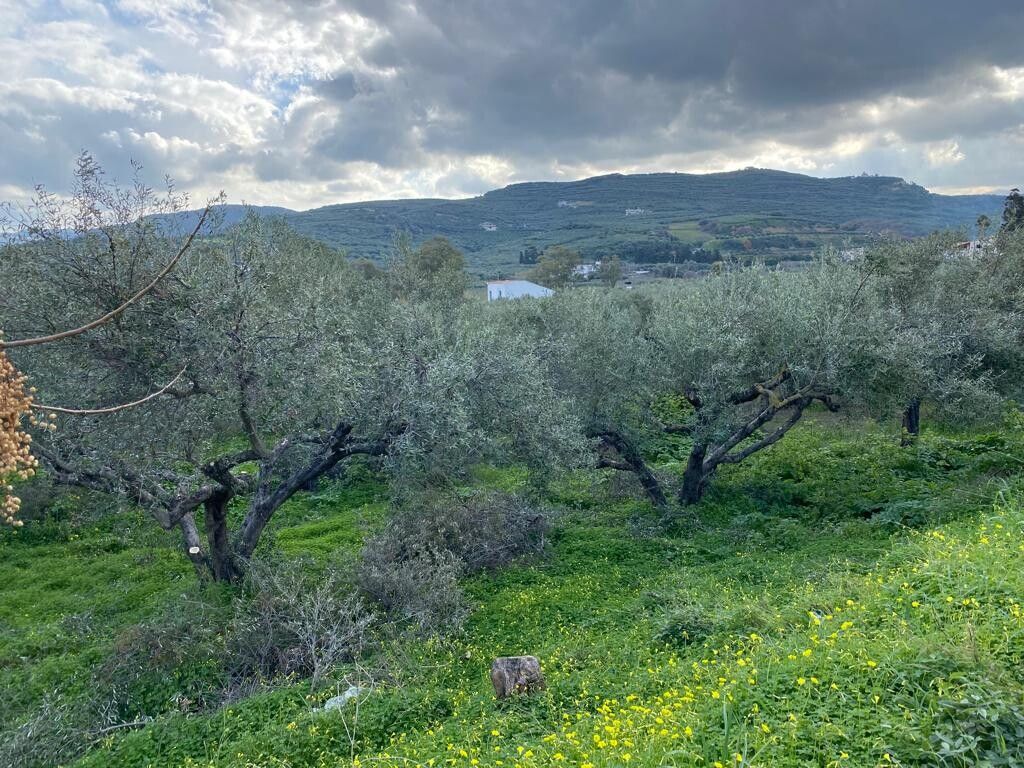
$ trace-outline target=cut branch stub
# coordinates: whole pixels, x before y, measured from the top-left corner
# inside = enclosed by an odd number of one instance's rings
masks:
[[[533,656],[516,656],[512,657],[497,657],[491,665],[491,678],[495,691],[496,698],[502,700],[515,693],[528,693],[543,690],[547,687],[540,668],[539,660]]]

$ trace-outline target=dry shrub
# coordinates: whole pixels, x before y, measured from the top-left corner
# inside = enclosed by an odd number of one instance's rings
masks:
[[[46,768],[69,763],[83,753],[92,733],[89,727],[90,713],[86,704],[53,694],[46,696],[38,709],[26,720],[16,723],[7,723],[0,732],[0,765],[16,768]]]
[[[460,575],[503,567],[521,556],[542,552],[550,516],[519,495],[501,492],[475,492],[462,495],[436,495],[424,498],[396,512],[382,532],[367,542],[363,550],[358,580],[364,592],[382,606],[395,621],[414,625],[424,633],[458,627],[467,612],[458,581]]]
[[[318,572],[307,561],[295,560],[281,564],[253,563],[247,576],[247,595],[236,603],[236,612],[229,629],[229,659],[232,666],[231,673],[236,679],[257,676],[267,678],[283,675],[310,676],[313,689],[336,665],[356,659],[369,643],[369,633],[375,619],[339,568],[330,567]]]
[[[464,569],[461,561],[451,552],[428,549],[400,555],[390,538],[378,537],[366,545],[359,571],[359,584],[364,593],[377,603],[395,623],[412,627],[424,634],[459,628],[468,611],[458,581]]]
[[[454,495],[435,496],[398,512],[393,518],[377,544],[392,551],[394,560],[408,559],[426,551],[449,552],[459,559],[468,573],[500,568],[523,556],[543,552],[549,525],[549,512],[535,506],[522,496],[503,492],[491,491],[458,496]]]

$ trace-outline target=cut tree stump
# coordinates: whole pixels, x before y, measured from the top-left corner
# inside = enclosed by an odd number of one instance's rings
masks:
[[[540,667],[538,659],[533,656],[516,656],[512,657],[497,657],[491,665],[491,678],[495,691],[496,699],[502,700],[514,693],[528,693],[545,689],[546,685]]]

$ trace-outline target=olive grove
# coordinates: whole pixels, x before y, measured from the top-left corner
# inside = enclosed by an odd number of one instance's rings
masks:
[[[230,582],[240,578],[277,512],[290,498],[356,462],[369,462],[389,479],[394,499],[457,483],[479,463],[521,463],[537,478],[582,464],[634,474],[650,503],[663,510],[699,502],[720,470],[774,445],[814,408],[885,419],[903,411],[907,434],[915,432],[921,402],[933,403],[937,418],[979,419],[993,415],[1006,398],[1020,396],[1024,269],[1020,233],[1002,232],[995,246],[977,255],[959,253],[947,237],[883,245],[860,257],[827,252],[800,271],[729,265],[704,279],[651,286],[641,291],[563,290],[550,299],[487,303],[469,296],[462,253],[439,237],[414,248],[402,239],[389,270],[352,261],[276,221],[249,214],[235,225],[196,239],[201,222],[183,242],[131,201],[151,199],[145,190],[123,195],[88,165],[71,204],[41,196],[30,238],[5,245],[0,267],[4,329],[24,338],[85,324],[87,331],[25,352],[13,346],[2,415],[19,441],[4,445],[3,473],[30,474],[37,456],[55,481],[111,494],[145,509],[163,529],[180,531],[184,548],[201,577]],[[686,449],[678,470],[653,462],[648,445],[665,432],[684,437]],[[22,421],[33,404],[19,369],[64,413],[55,430],[50,419]],[[175,271],[153,283],[169,253],[177,253]]]
[[[410,484],[452,482],[474,463],[487,460],[522,460],[539,468],[571,460],[577,433],[574,416],[553,393],[530,346],[482,318],[479,305],[425,297],[397,298],[390,281],[362,274],[323,246],[293,234],[284,224],[250,216],[230,230],[197,243],[166,282],[140,300],[122,319],[53,347],[41,347],[20,364],[54,402],[90,403],[92,411],[153,392],[161,382],[175,381],[142,407],[64,417],[57,432],[40,433],[33,446],[54,480],[120,496],[142,507],[165,529],[180,528],[186,550],[200,575],[230,582],[241,575],[275,512],[290,497],[360,456],[375,461],[392,476],[397,493]],[[97,284],[119,290],[125,280],[116,248],[84,253],[94,238],[81,237],[55,250],[42,240],[8,250],[3,265],[11,327],[28,334],[94,311]],[[230,511],[238,503],[245,511],[235,526]]]

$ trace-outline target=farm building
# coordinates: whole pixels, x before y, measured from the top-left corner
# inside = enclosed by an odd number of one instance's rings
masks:
[[[503,299],[515,299],[527,297],[545,297],[553,294],[552,290],[532,282],[520,279],[513,279],[509,280],[487,281],[487,295],[488,301]]]

